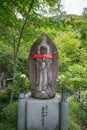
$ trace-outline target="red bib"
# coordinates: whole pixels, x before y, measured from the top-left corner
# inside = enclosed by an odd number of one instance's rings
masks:
[[[52,54],[34,54],[34,59],[39,59],[37,58],[41,59],[43,58],[52,59],[53,58]]]
[[[34,59],[43,59],[41,58],[52,59],[54,57],[52,56],[58,52],[57,51],[53,52],[49,54],[40,54],[32,52],[29,53],[34,55]]]

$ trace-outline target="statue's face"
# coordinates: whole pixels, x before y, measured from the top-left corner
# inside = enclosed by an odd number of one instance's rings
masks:
[[[47,48],[45,47],[41,47],[40,50],[41,55],[42,54],[46,54],[47,52]]]

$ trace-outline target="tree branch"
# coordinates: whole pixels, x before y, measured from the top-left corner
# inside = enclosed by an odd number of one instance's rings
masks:
[[[18,52],[21,40],[23,34],[24,28],[25,30],[26,23],[28,19],[28,16],[33,6],[34,2],[34,0],[32,0],[31,4],[30,4],[28,12],[23,25],[21,29],[21,30],[18,42],[17,47],[16,53]],[[16,54],[16,55],[17,55],[18,54]]]

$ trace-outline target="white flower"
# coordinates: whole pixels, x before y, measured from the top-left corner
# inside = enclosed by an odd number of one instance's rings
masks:
[[[21,74],[21,78],[25,79],[26,77],[26,75],[25,74]]]
[[[65,81],[65,76],[64,75],[60,75],[58,78],[58,80],[62,83],[66,82]]]
[[[60,79],[64,79],[66,77],[63,75],[61,75],[57,78]]]
[[[66,77],[64,75],[60,75],[62,76],[60,77],[64,79]]]

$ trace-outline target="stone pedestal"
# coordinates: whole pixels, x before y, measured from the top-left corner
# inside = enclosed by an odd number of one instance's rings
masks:
[[[30,95],[29,98],[26,99],[26,130],[59,130],[59,104],[61,100],[61,98],[59,94],[55,94],[57,95],[53,98],[51,99],[43,100],[34,98],[33,99]]]
[[[68,101],[69,93],[62,93],[61,97],[60,110],[60,130],[68,130]]]
[[[24,93],[20,93],[22,94],[19,94],[18,105],[18,130],[25,130],[25,105],[26,107],[25,102],[25,97]]]
[[[31,97],[31,95],[29,92],[27,95],[26,93],[26,97],[24,94],[20,94],[19,96],[18,105],[18,130],[68,130],[68,103],[67,98],[68,100],[68,95],[65,93],[60,96],[59,94],[55,94],[57,95],[53,98],[49,99],[38,99]]]
[[[67,101],[65,102],[61,102],[60,107],[60,116],[61,114],[60,119],[60,130],[68,130],[68,102]]]

